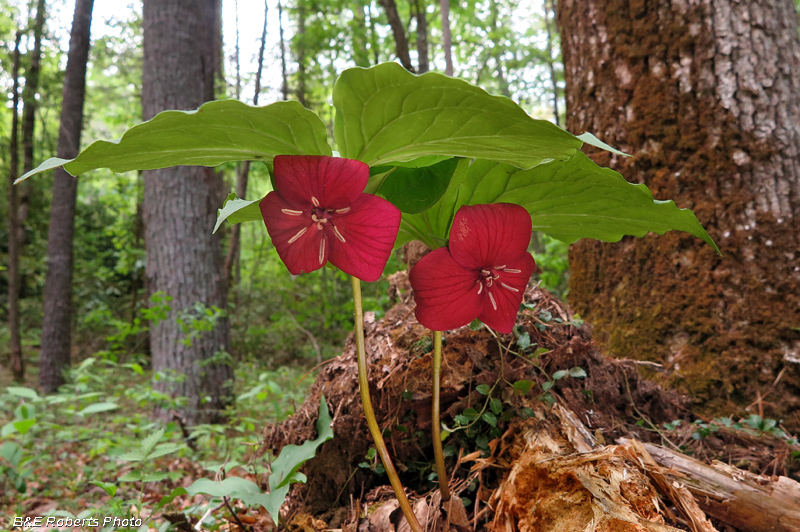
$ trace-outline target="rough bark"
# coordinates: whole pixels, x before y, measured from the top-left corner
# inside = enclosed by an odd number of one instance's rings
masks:
[[[298,25],[297,34],[293,42],[295,49],[298,64],[297,79],[296,98],[303,106],[308,107],[306,88],[306,59],[306,20],[307,14],[305,0],[299,0],[297,8]]]
[[[55,170],[47,249],[48,265],[45,282],[39,380],[42,389],[46,394],[55,391],[64,381],[62,373],[69,366],[71,341],[73,248],[77,186],[77,179],[59,167]],[[93,0],[76,0],[67,63],[65,73],[57,153],[59,157],[67,159],[74,158],[79,152],[82,126],[87,64],[90,47],[90,32],[93,4]]]
[[[722,258],[694,237],[676,233],[611,244],[580,242],[569,252],[572,272],[570,300],[578,312],[595,324],[598,339],[614,355],[662,361],[669,369],[669,382],[691,393],[707,413],[727,415],[755,402],[763,416],[783,420],[791,431],[800,427],[800,158],[800,48],[797,13],[791,0],[755,2],[659,0],[652,2],[621,0],[561,1],[559,11],[567,91],[567,128],[574,132],[591,131],[610,144],[634,155],[632,160],[595,152],[595,160],[621,171],[630,181],[646,183],[658,199],[674,198],[679,206],[692,208],[723,251]]]
[[[211,168],[177,167],[145,172],[144,215],[147,260],[146,265],[148,292],[163,292],[173,298],[166,319],[151,324],[150,335],[154,373],[164,375],[155,384],[158,389],[173,396],[186,396],[189,402],[179,411],[186,422],[192,424],[219,419],[229,398],[233,369],[218,356],[229,351],[229,322],[224,315],[216,320],[209,331],[182,330],[176,319],[181,318],[188,323],[194,317],[202,317],[195,306],[226,308],[226,287],[222,273],[220,241],[212,232],[217,208],[221,201],[221,179]],[[213,98],[215,82],[219,75],[218,0],[146,0],[143,5],[144,60],[143,65],[143,114],[145,120],[166,109],[192,109]]]
[[[8,229],[8,322],[10,337],[10,369],[15,380],[19,382],[24,381],[25,365],[21,344],[19,299],[20,291],[20,282],[19,261],[20,257],[18,223],[18,191],[14,184],[18,176],[19,170],[19,140],[18,136],[19,126],[19,81],[21,32],[17,31],[15,39],[15,47],[12,56],[12,120],[9,144],[8,197],[9,204]]]
[[[281,70],[281,76],[282,80],[281,87],[282,100],[288,100],[288,81],[286,63],[286,49],[284,35],[283,22],[282,13],[283,13],[281,1],[278,1],[279,25],[279,40],[280,48]]]
[[[233,276],[233,270],[234,266],[239,264],[241,233],[241,225],[237,224],[232,227],[229,248],[225,259],[224,270],[224,278],[230,287]],[[265,8],[262,33],[258,55],[258,65],[256,75],[253,104],[258,105],[260,90],[267,33],[267,25],[268,5],[265,0]],[[239,198],[244,198],[247,190],[248,180],[250,165],[250,161],[245,161],[238,169],[237,174],[236,193]],[[237,59],[237,84],[239,78],[238,63]],[[237,40],[238,38],[238,28],[237,30]]]
[[[398,13],[396,4],[394,0],[379,0],[380,4],[385,10],[390,27],[391,27],[395,43],[395,52],[403,67],[410,72],[415,72],[410,59],[408,40],[406,34],[405,29]]]

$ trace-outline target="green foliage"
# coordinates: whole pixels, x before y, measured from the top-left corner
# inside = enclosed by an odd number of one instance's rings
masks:
[[[549,122],[533,119],[509,99],[490,95],[481,89],[460,80],[435,73],[414,76],[395,63],[385,63],[369,69],[349,69],[342,73],[333,88],[333,101],[336,108],[335,137],[342,156],[362,160],[371,166],[410,161],[427,156],[456,156],[488,159],[525,168],[536,166],[546,159],[565,159],[583,144],[580,140]]]

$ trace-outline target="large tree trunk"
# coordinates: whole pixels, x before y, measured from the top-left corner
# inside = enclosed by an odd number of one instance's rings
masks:
[[[379,0],[379,2],[386,12],[387,18],[392,31],[395,43],[395,52],[403,67],[410,72],[415,72],[410,59],[409,46],[404,26],[399,16],[396,4],[394,0]]]
[[[20,382],[24,381],[25,363],[21,345],[19,297],[20,293],[20,275],[19,271],[20,243],[18,228],[18,192],[14,184],[18,177],[19,169],[19,114],[18,110],[19,98],[19,79],[21,31],[16,31],[15,46],[12,56],[12,118],[9,144],[8,197],[9,202],[8,231],[8,323],[10,338],[10,356],[9,363],[12,375],[16,381]]]
[[[166,319],[152,323],[150,334],[154,373],[164,377],[156,381],[157,388],[174,396],[186,396],[189,402],[181,409],[182,419],[191,424],[219,419],[230,394],[232,369],[220,355],[229,351],[229,335],[228,320],[224,315],[215,320],[210,331],[201,331],[192,325],[193,318],[202,319],[203,308],[216,307],[226,311],[226,286],[222,275],[220,241],[212,233],[216,211],[222,198],[220,177],[211,168],[178,167],[145,172],[144,214],[147,258],[146,267],[149,293],[163,292],[172,298]],[[166,109],[192,109],[213,98],[215,82],[219,73],[219,0],[146,0],[143,5],[144,60],[143,65],[143,114],[145,120]],[[183,329],[178,322],[179,317],[188,327]]]
[[[40,368],[40,385],[45,393],[54,392],[63,382],[63,370],[69,366],[71,341],[73,250],[77,180],[60,167],[55,170],[47,249],[48,263],[44,294],[44,314],[42,326]],[[93,4],[93,0],[76,0],[67,64],[65,72],[61,117],[57,152],[59,157],[67,159],[74,158],[79,152],[82,127],[87,62],[90,48],[90,32]]]
[[[674,198],[679,206],[693,209],[722,250],[723,258],[694,237],[677,233],[626,240],[619,244],[580,242],[571,249],[571,305],[596,326],[597,336],[615,356],[658,360],[668,367],[671,383],[689,391],[711,413],[727,414],[756,401],[763,416],[783,420],[791,430],[800,427],[800,133],[800,48],[796,7],[790,0],[767,0],[760,2],[654,0],[650,2],[619,0],[561,0],[559,10],[567,90],[567,129],[577,132],[592,131],[608,143],[634,155],[632,160],[597,152],[595,159],[622,172],[629,181],[646,183],[658,198]]]
[[[414,10],[414,17],[416,21],[416,44],[418,59],[418,68],[417,73],[421,74],[429,71],[428,37],[426,4],[426,0],[414,0],[413,6]]]

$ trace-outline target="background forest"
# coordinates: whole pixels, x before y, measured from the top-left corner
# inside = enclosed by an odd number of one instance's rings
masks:
[[[688,413],[680,436],[680,420],[655,430],[690,439],[723,425],[787,443],[789,470],[797,471],[800,412],[800,44],[796,2],[781,0],[681,7],[677,1],[639,2],[383,0],[204,0],[205,11],[183,22],[215,67],[194,83],[204,91],[188,109],[210,99],[233,98],[260,105],[293,98],[318,114],[333,130],[331,88],[342,70],[394,61],[416,74],[438,70],[514,100],[533,117],[549,120],[573,133],[591,132],[634,158],[588,150],[597,162],[694,211],[723,251],[722,259],[693,238],[672,233],[613,243],[585,242],[569,245],[536,231],[530,248],[540,269],[537,282],[594,326],[594,338],[608,356],[639,360],[643,375],[691,397],[696,415]],[[339,354],[354,325],[348,276],[333,268],[291,277],[281,262],[262,223],[227,225],[206,241],[210,262],[184,285],[168,284],[168,263],[155,250],[181,246],[180,237],[155,229],[175,216],[165,199],[177,190],[151,184],[155,171],[117,174],[102,168],[74,179],[47,172],[12,187],[14,180],[55,154],[68,157],[97,139],[111,139],[167,107],[146,52],[160,46],[140,2],[0,0],[0,84],[6,97],[0,121],[0,273],[0,505],[9,515],[79,515],[90,507],[100,515],[147,516],[179,495],[180,480],[247,465],[265,423],[282,421],[300,407],[320,365]],[[265,164],[225,164],[197,179],[208,184],[194,199],[209,216],[196,225],[209,235],[215,213],[230,192],[255,200],[271,190]],[[400,252],[392,257],[380,282],[365,284],[365,309],[381,319],[401,295],[388,280],[407,266]],[[194,383],[181,377],[180,355],[214,369],[215,379]],[[230,517],[207,511],[219,498],[182,509],[214,528]],[[363,469],[382,473],[373,453],[364,457]],[[248,470],[256,477],[264,467],[255,461]],[[207,348],[209,337],[227,349]],[[165,0],[144,0],[156,9]],[[168,520],[151,524],[166,530]]]

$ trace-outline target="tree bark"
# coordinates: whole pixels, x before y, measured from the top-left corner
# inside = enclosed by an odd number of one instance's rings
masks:
[[[183,396],[189,399],[179,412],[187,424],[219,420],[230,397],[232,369],[222,355],[229,352],[229,330],[226,309],[226,286],[222,273],[220,242],[212,233],[217,208],[221,200],[221,179],[212,169],[186,166],[145,172],[144,217],[147,260],[146,267],[149,293],[162,292],[173,298],[166,319],[151,324],[150,335],[154,374],[159,375],[154,386],[174,397]],[[213,98],[215,84],[220,72],[219,0],[145,0],[143,7],[144,58],[143,63],[143,116],[146,121],[164,109],[193,109]],[[205,332],[191,325],[194,319],[203,320],[204,310],[216,306],[224,313]],[[189,325],[184,330],[179,326],[178,319]],[[165,417],[168,413],[161,408],[156,414]]]
[[[34,139],[36,110],[38,106],[36,95],[39,90],[39,81],[41,66],[41,46],[46,16],[46,7],[45,0],[38,0],[36,15],[33,28],[33,36],[34,44],[30,54],[29,63],[22,97],[23,101],[23,117],[21,126],[22,136],[23,162],[23,174],[28,172],[34,168]],[[19,189],[18,222],[17,230],[20,247],[24,246],[26,238],[24,227],[28,217],[31,197],[33,193],[33,181],[29,180],[21,184]]]
[[[426,12],[426,0],[414,0],[415,15],[416,23],[416,37],[417,35],[416,45],[418,57],[418,68],[417,72],[421,74],[429,71],[428,36]]]
[[[236,224],[232,228],[229,246],[225,261],[224,270],[224,277],[229,287],[231,283],[234,265],[239,263],[241,232],[241,224]],[[265,49],[266,45],[268,5],[265,0],[265,9],[262,33],[258,57],[258,65],[256,75],[253,104],[258,105],[259,96],[261,89],[261,82]],[[245,161],[238,169],[237,176],[236,193],[239,198],[244,198],[247,190],[248,180],[250,165],[250,161]],[[237,65],[237,80],[239,76],[238,73],[238,62]]]
[[[281,70],[281,76],[282,80],[281,87],[282,100],[288,100],[288,80],[286,62],[286,54],[283,24],[282,13],[283,13],[281,1],[278,0],[279,26],[279,40],[280,48]]]
[[[553,97],[553,112],[555,124],[559,126],[561,121],[558,101],[559,99],[559,91],[555,66],[555,62],[553,59],[553,44],[554,38],[551,17],[552,6],[550,0],[545,0],[544,5],[544,19],[546,34],[546,46],[545,51],[547,58],[546,60],[552,85]]]
[[[440,0],[440,6],[442,23],[443,47],[446,67],[445,72],[447,76],[453,76],[454,72],[452,57],[452,42],[449,15],[449,0]]]
[[[295,49],[298,63],[296,96],[298,101],[305,107],[309,107],[306,97],[306,35],[305,26],[307,13],[306,10],[305,0],[298,0],[297,14],[298,18],[298,25],[297,36],[293,42],[296,42]]]
[[[47,249],[48,265],[45,283],[39,379],[42,390],[46,393],[54,392],[64,382],[63,372],[70,364],[72,301],[73,246],[77,189],[77,180],[60,167],[55,170]],[[90,45],[90,30],[94,0],[76,0],[68,56],[64,80],[62,106],[57,153],[59,157],[67,159],[74,158],[79,153],[85,95],[86,74]]]
[[[20,282],[19,261],[20,257],[18,223],[18,191],[14,184],[18,176],[19,170],[19,141],[18,137],[19,125],[19,79],[21,31],[16,31],[15,46],[12,56],[12,120],[9,144],[9,180],[8,197],[9,203],[8,226],[8,324],[10,336],[10,368],[15,381],[23,382],[25,373],[25,363],[21,345],[19,297],[20,293]]]
[[[595,153],[595,160],[621,171],[628,180],[647,184],[658,199],[674,198],[678,206],[692,208],[722,250],[722,258],[694,237],[679,233],[624,240],[620,245],[580,241],[569,252],[572,271],[570,302],[593,326],[607,350],[621,357],[661,360],[671,371],[670,383],[690,392],[708,413],[728,415],[758,400],[764,416],[783,420],[789,430],[800,428],[800,223],[800,48],[797,13],[791,0],[754,2],[659,0],[647,3],[624,0],[562,0],[559,10],[567,92],[567,129],[577,132],[592,131],[608,143],[636,156],[629,160],[605,153]]]
[[[394,0],[378,0],[386,13],[389,24],[392,30],[395,43],[395,52],[403,67],[410,72],[415,72],[410,58],[408,41],[403,24],[398,13],[396,4]]]

